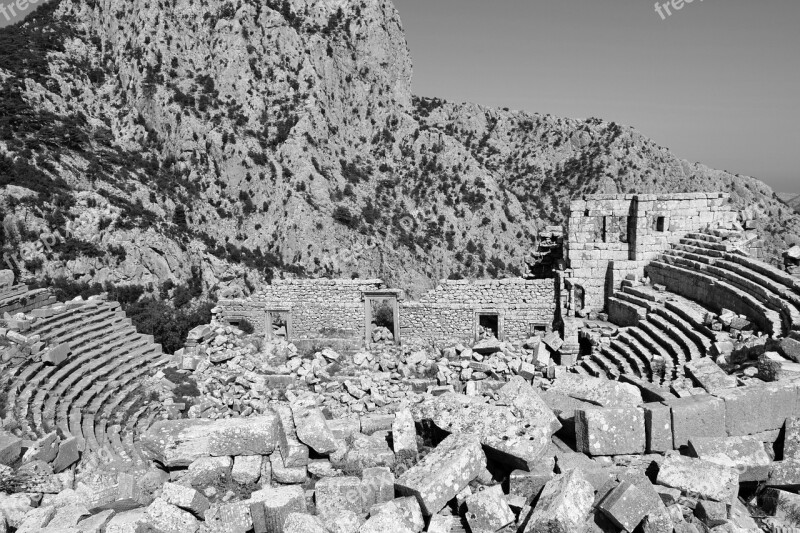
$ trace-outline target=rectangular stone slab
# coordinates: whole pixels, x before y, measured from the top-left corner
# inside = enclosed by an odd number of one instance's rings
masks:
[[[690,437],[716,437],[723,438],[727,436],[725,421],[725,402],[713,396],[704,394],[671,400],[663,403],[671,408],[672,418],[673,442],[676,449],[687,445]]]
[[[438,512],[479,474],[485,466],[486,460],[478,438],[471,435],[450,435],[429,454],[418,463],[400,476],[395,483],[395,489],[403,495],[416,497],[425,515],[430,516]]]
[[[731,436],[744,436],[781,428],[787,418],[799,415],[800,397],[800,386],[796,383],[778,382],[780,383],[768,383],[719,391],[714,394],[725,402],[726,432]]]
[[[738,495],[739,476],[736,470],[703,460],[686,457],[675,454],[669,454],[660,466],[657,480],[659,484],[678,489],[698,497],[731,504]]]
[[[591,455],[597,456],[643,454],[646,446],[644,411],[639,408],[597,408],[577,410],[575,420],[577,451]]]
[[[197,459],[204,457],[248,455],[269,455],[275,450],[279,439],[279,418],[273,411],[257,417],[226,419],[222,420],[196,419],[166,420],[157,422],[142,436],[141,440],[144,450],[153,458],[168,467],[187,466]]]

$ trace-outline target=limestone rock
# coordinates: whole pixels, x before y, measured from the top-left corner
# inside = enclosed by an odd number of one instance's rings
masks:
[[[416,457],[418,452],[414,419],[411,413],[407,408],[396,413],[392,426],[392,435],[394,452],[397,454],[406,454],[411,457]]]
[[[322,413],[319,409],[313,409],[302,407],[292,407],[292,411],[298,439],[319,454],[329,454],[333,452],[338,448],[337,443]]]
[[[474,533],[493,533],[501,529],[510,524],[514,521],[514,514],[506,502],[503,496],[502,490],[487,489],[474,494],[467,498],[465,503],[467,510],[466,516],[470,529]],[[500,489],[499,485],[495,489]]]
[[[590,511],[594,500],[594,489],[579,469],[575,469],[559,475],[546,484],[533,511],[528,520],[524,533],[530,533],[549,532],[566,533],[579,530]]]
[[[142,446],[156,460],[168,467],[187,466],[198,458],[207,457],[247,455],[270,455],[277,445],[279,434],[279,422],[276,413],[269,413],[259,417],[226,419],[220,420],[196,419],[167,420],[156,422],[141,438]]]
[[[173,483],[165,483],[162,490],[161,497],[166,503],[176,506],[191,513],[199,518],[203,516],[205,512],[210,506],[208,499],[196,490],[185,486]]]
[[[259,455],[243,455],[234,458],[231,473],[232,479],[238,483],[243,484],[252,484],[257,482],[261,474],[263,457]]]
[[[336,514],[339,510],[348,510],[360,515],[364,512],[364,499],[361,480],[356,477],[327,477],[317,482],[315,486],[315,501],[318,515],[325,519]]]
[[[560,392],[574,398],[594,403],[603,407],[635,407],[641,405],[643,402],[640,390],[633,385],[575,374],[566,373],[558,377],[549,391]]]
[[[578,451],[596,456],[608,455],[644,454],[646,443],[644,411],[639,408],[599,408],[580,410],[576,411],[576,443]]]
[[[697,495],[699,497],[730,504],[738,495],[739,474],[733,469],[699,459],[688,458],[675,454],[669,454],[660,466],[657,480],[659,484],[679,489],[685,492]]]
[[[253,493],[250,499],[250,512],[256,533],[282,533],[285,520],[292,513],[304,513],[306,509],[306,502],[304,490],[298,486],[283,486],[279,487],[267,487]]]
[[[157,498],[147,509],[146,514],[148,523],[157,529],[166,533],[193,533],[199,530],[200,525],[197,519],[189,513],[169,504],[161,498]]]

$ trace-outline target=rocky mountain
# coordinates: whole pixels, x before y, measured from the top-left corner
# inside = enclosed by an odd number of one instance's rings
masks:
[[[539,227],[564,223],[570,198],[587,193],[724,190],[760,224],[768,253],[774,256],[799,239],[800,219],[762,182],[682,160],[632,128],[596,119],[578,120],[412,96],[412,63],[399,15],[389,0],[125,0],[52,0],[22,24],[0,30],[0,191],[5,259],[23,276],[66,276],[73,279],[145,284],[166,279],[180,280],[201,272],[205,287],[243,285],[251,289],[275,276],[377,276],[418,293],[446,276],[487,277],[519,274]]]
[[[800,213],[800,195],[792,193],[778,193],[778,195],[782,201]]]

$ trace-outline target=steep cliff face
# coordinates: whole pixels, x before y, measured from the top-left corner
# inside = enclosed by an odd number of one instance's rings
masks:
[[[69,236],[62,248],[35,250],[19,263],[21,272],[140,283],[172,277],[180,280],[199,265],[208,286],[246,281],[253,286],[274,275],[380,276],[395,284],[420,290],[448,274],[491,277],[519,273],[538,226],[563,223],[570,197],[589,192],[730,190],[736,202],[762,220],[771,253],[780,250],[798,231],[798,219],[762,183],[682,161],[632,129],[594,119],[578,121],[411,96],[411,61],[398,12],[387,0],[239,0],[220,3],[194,0],[57,0],[21,26],[0,31],[4,51],[35,43],[23,52],[0,54],[4,120],[0,124],[0,151],[6,176],[3,189],[6,251],[56,229]]]

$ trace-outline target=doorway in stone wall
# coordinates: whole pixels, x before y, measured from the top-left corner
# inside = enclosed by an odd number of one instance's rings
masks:
[[[498,311],[479,311],[475,314],[474,337],[476,341],[493,338],[502,341],[504,337],[503,324],[503,317]]]
[[[286,309],[274,309],[267,311],[266,328],[266,336],[267,340],[282,340],[289,341],[291,338],[291,327],[292,323],[290,310]]]
[[[374,293],[376,294],[365,295],[365,330],[367,343],[400,344],[400,328],[398,299],[396,294]]]

